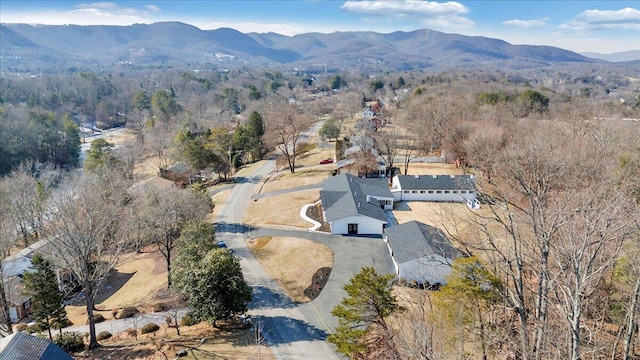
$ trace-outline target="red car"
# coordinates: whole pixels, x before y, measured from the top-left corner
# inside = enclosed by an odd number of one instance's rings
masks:
[[[331,158],[328,158],[323,160],[318,164],[330,164],[334,162],[335,161]]]

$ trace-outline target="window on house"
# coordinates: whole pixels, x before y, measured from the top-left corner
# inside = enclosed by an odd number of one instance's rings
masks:
[[[30,308],[31,304],[30,305],[30,300],[28,300],[24,302],[22,306],[24,311],[25,310],[26,310]]]
[[[433,194],[435,192],[433,190],[429,190],[428,192],[429,194]]]
[[[410,192],[414,194],[418,192],[416,190],[412,190],[412,191]]]
[[[410,192],[406,190],[404,191],[402,192],[406,194],[407,194]]]
[[[451,192],[454,194],[457,194],[459,192],[455,190]]]
[[[439,190],[435,192],[438,194],[441,194],[443,192]]]
[[[420,194],[424,194],[425,192],[426,191],[422,190],[421,189]]]
[[[451,192],[447,190],[448,191],[444,191],[445,194],[449,194]]]
[[[348,224],[348,234],[358,234],[358,224]]]

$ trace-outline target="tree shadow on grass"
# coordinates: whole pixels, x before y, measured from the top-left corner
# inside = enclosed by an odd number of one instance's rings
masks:
[[[136,272],[127,273],[118,271],[114,269],[109,274],[101,288],[98,293],[95,299],[96,308],[98,308],[102,302],[106,300],[114,294],[131,279]],[[108,310],[106,309],[100,309],[103,310]]]

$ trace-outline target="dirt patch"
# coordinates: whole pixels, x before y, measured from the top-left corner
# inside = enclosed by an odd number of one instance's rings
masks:
[[[318,189],[313,189],[296,192],[266,197],[249,203],[243,217],[243,222],[250,225],[257,226],[276,226],[291,227],[303,229],[308,228],[310,224],[300,216],[300,210],[305,205],[317,201],[319,197],[319,193]]]
[[[333,252],[327,247],[309,240],[286,237],[264,237],[266,238],[249,239],[246,246],[251,250],[271,277],[275,279],[293,301],[301,303],[308,302],[310,299],[305,292],[314,278],[318,273],[319,269],[329,269],[333,267]]]

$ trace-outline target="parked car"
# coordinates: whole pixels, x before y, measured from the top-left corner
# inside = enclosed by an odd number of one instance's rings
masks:
[[[226,243],[223,241],[217,241],[217,243],[216,244],[218,248],[221,248],[226,249],[227,247]]]
[[[318,164],[330,164],[334,162],[335,161],[331,158],[328,158],[323,160]]]

